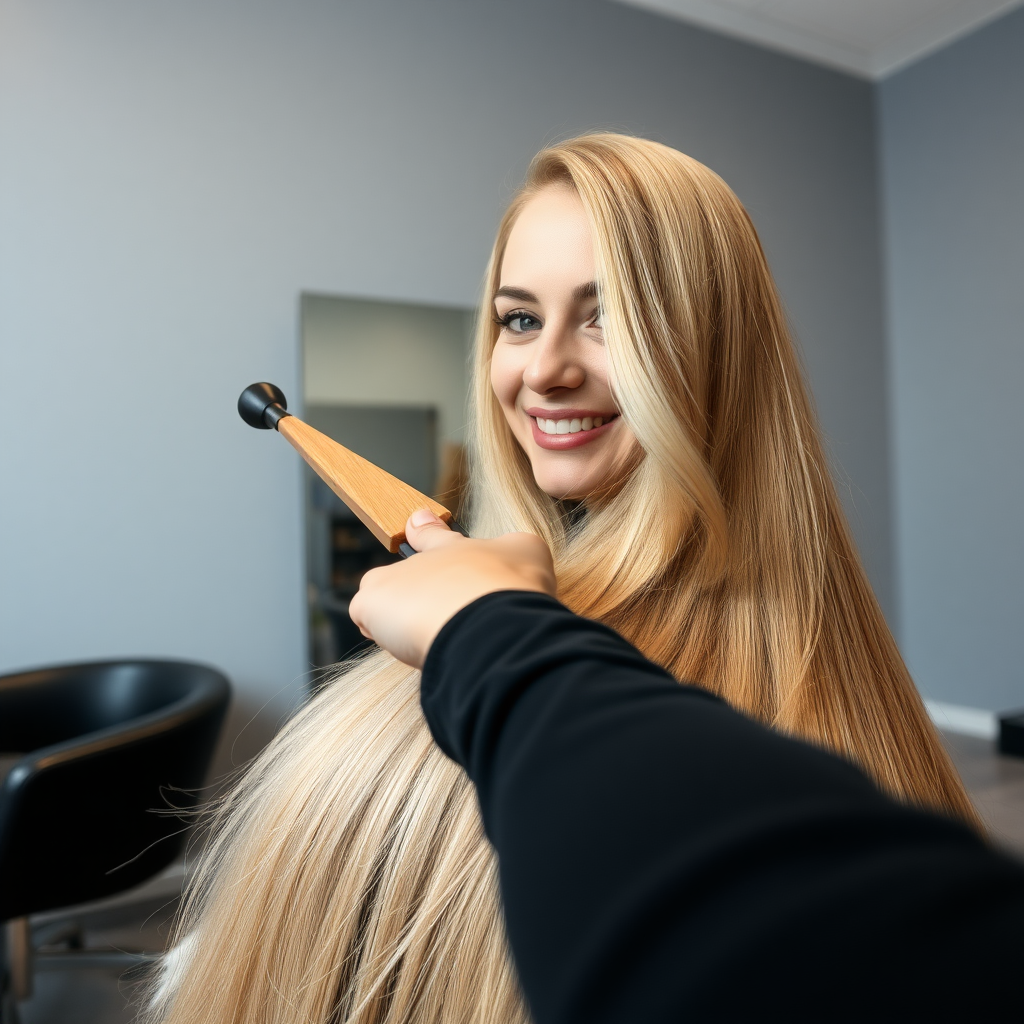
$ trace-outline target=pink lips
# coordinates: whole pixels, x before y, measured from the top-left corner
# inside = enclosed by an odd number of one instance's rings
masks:
[[[611,428],[618,418],[618,414],[613,414],[613,418],[597,427],[568,434],[553,435],[541,431],[537,423],[537,417],[548,419],[577,419],[601,417],[607,417],[609,413],[578,409],[566,409],[550,410],[538,408],[524,410],[530,416],[534,441],[540,447],[547,450],[560,451],[574,449],[587,444],[603,435]]]

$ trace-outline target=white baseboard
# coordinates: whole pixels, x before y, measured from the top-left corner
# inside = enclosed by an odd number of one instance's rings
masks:
[[[988,710],[929,700],[925,700],[925,705],[929,715],[936,727],[941,730],[969,735],[990,740],[996,739],[998,732],[998,719],[996,713]]]

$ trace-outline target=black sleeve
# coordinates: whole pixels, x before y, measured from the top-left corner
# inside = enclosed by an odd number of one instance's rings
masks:
[[[508,936],[536,1024],[657,1024],[670,1021],[993,1021],[1024,1019],[1024,990],[1019,984],[1024,946],[1024,867],[991,849],[966,828],[946,819],[901,807],[881,795],[858,769],[831,755],[763,728],[698,688],[681,686],[610,629],[574,615],[550,597],[526,592],[502,592],[481,598],[455,616],[436,637],[423,671],[422,705],[437,743],[467,771],[477,788],[485,827],[498,853]]]

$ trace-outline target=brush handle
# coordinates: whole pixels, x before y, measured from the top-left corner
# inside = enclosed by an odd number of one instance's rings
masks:
[[[278,420],[277,428],[315,471],[390,552],[397,553],[405,539],[405,523],[414,510],[425,507],[447,523],[452,517],[448,509],[295,417],[289,415]]]
[[[450,511],[442,505],[288,413],[285,396],[276,386],[263,382],[247,387],[238,400],[238,411],[247,424],[260,429],[275,429],[287,439],[309,465],[391,553],[401,553],[405,558],[416,552],[406,543],[405,524],[412,512],[420,508],[427,508],[459,533],[466,532],[453,522]]]

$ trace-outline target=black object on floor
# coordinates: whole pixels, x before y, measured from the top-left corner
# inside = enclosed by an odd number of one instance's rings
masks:
[[[999,731],[998,748],[1000,753],[1024,758],[1024,710],[1001,715],[999,719]]]

